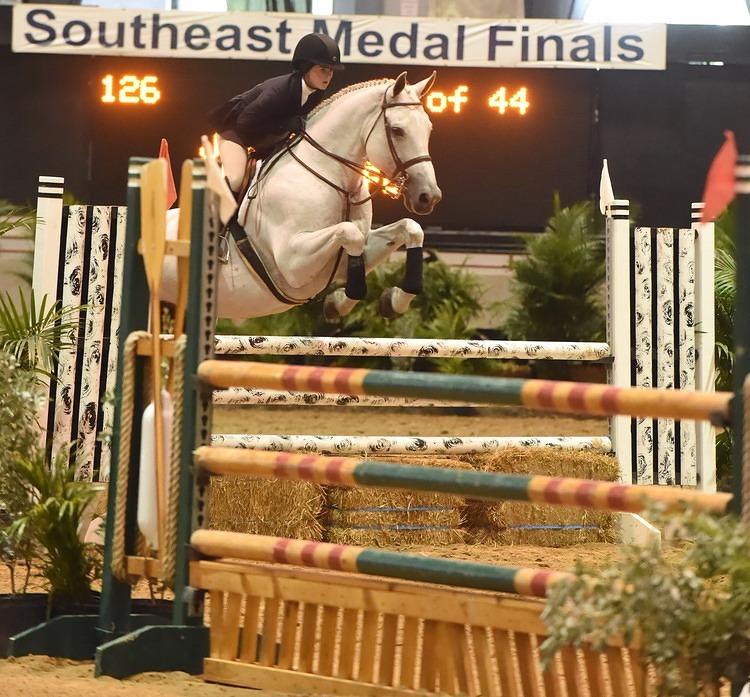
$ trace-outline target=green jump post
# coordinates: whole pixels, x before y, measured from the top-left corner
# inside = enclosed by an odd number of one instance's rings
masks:
[[[158,617],[133,615],[130,611],[130,586],[117,580],[111,571],[114,525],[109,523],[106,534],[104,582],[98,631],[101,641],[95,652],[95,673],[123,679],[139,672],[179,670],[199,674],[208,649],[208,633],[201,620],[188,617],[183,591],[187,570],[185,543],[177,539],[176,584],[171,622]],[[128,194],[128,219],[126,249],[123,273],[128,282],[123,294],[120,333],[120,356],[129,333],[147,328],[149,298],[143,261],[136,248],[140,233],[140,185],[138,169],[147,159],[131,158]],[[200,292],[203,255],[205,169],[203,160],[195,160],[192,187],[192,217],[189,307],[194,307],[194,292]],[[137,361],[136,403],[134,413],[126,519],[126,553],[131,555],[135,541],[141,416],[143,409],[143,361]],[[118,473],[119,435],[121,411],[119,402],[116,406],[108,514],[108,521],[114,521]],[[197,342],[189,343],[185,356],[187,377],[196,369]],[[194,413],[194,390],[190,379],[186,377],[184,389],[185,414]],[[189,336],[198,336],[193,311],[188,317],[186,330]],[[118,367],[117,397],[121,396],[124,361],[120,360]],[[185,496],[184,484],[184,465],[181,474],[180,506]],[[179,520],[177,533],[183,526]]]

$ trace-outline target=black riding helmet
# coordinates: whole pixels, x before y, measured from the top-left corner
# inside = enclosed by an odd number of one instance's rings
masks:
[[[345,69],[341,62],[340,50],[336,42],[328,34],[316,33],[309,33],[301,38],[295,48],[292,61],[293,68],[304,73],[313,65],[320,65],[331,68],[336,71]]]

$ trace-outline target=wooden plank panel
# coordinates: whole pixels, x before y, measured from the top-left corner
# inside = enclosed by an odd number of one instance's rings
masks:
[[[148,557],[136,556],[126,556],[126,568],[128,575],[148,578],[153,579],[161,579],[162,575],[161,560]]]
[[[487,632],[487,628],[479,626],[473,626],[471,630],[477,667],[477,672],[480,694],[492,697],[500,697],[499,686],[496,681],[496,674],[495,667],[492,661],[490,647]]]
[[[457,675],[457,682],[459,693],[470,695],[472,697],[477,697],[480,693],[475,683],[475,668],[468,640],[466,628],[464,625],[450,624],[453,640],[451,644],[456,655]]]
[[[249,663],[255,663],[257,659],[258,631],[258,620],[260,603],[260,599],[255,596],[247,596],[245,604],[245,615],[239,656],[240,660]]]
[[[545,602],[534,598],[511,597],[457,588],[448,593],[429,585],[342,574],[337,572],[303,569],[271,567],[256,563],[245,565],[226,562],[201,562],[191,562],[191,585],[208,590],[219,590],[244,593],[251,587],[255,595],[348,608],[366,608],[371,611],[423,618],[428,616],[436,620],[472,625],[476,624],[543,635],[547,630],[540,617]]]
[[[385,615],[383,621],[383,629],[379,667],[379,674],[378,683],[385,685],[394,685],[394,674],[397,630],[399,617],[395,615]]]
[[[209,681],[264,690],[275,693],[301,693],[306,695],[319,694],[340,695],[344,697],[415,697],[415,693],[404,689],[368,684],[336,678],[303,673],[278,668],[232,662],[209,658],[204,661],[204,678]]]
[[[631,680],[635,690],[636,697],[646,697],[649,693],[648,676],[647,672],[641,662],[641,657],[640,652],[633,650],[625,650],[628,654]]]
[[[437,640],[434,646],[435,661],[439,678],[439,688],[440,692],[454,695],[459,694],[457,687],[458,673],[458,663],[455,649],[453,643],[454,636],[450,625],[441,622],[437,624],[437,628],[436,632]]]
[[[318,606],[314,604],[306,602],[303,607],[301,628],[300,629],[300,647],[299,670],[303,672],[312,672],[315,649],[315,637],[317,625]]]
[[[585,693],[582,686],[580,670],[577,651],[573,646],[566,646],[561,651],[561,656],[563,668],[563,675],[568,697],[584,697]]]
[[[628,697],[628,693],[626,681],[626,675],[622,651],[620,648],[609,648],[605,651],[606,661],[609,669],[610,681],[614,697]]]
[[[414,688],[415,678],[417,674],[418,652],[418,644],[420,621],[418,618],[407,617],[404,622],[402,655],[399,681],[399,685],[409,688]]]
[[[324,606],[322,611],[321,632],[320,644],[318,674],[331,676],[334,675],[334,660],[336,644],[336,634],[338,614],[338,608],[329,606]]]
[[[518,690],[517,674],[516,667],[512,654],[510,637],[509,633],[503,630],[494,630],[493,635],[495,646],[498,670],[499,682],[503,697],[521,697]]]
[[[539,681],[539,669],[537,657],[534,654],[530,635],[522,633],[514,634],[522,688],[522,694],[526,697],[541,697]]]
[[[562,697],[562,687],[560,681],[559,667],[557,655],[553,660],[542,673],[542,678],[544,687],[545,697]]]
[[[591,695],[605,695],[609,694],[606,687],[601,659],[601,654],[588,648],[584,648],[583,653],[589,689]]]
[[[354,662],[356,643],[359,615],[359,611],[355,609],[350,608],[343,611],[342,619],[341,638],[341,645],[338,670],[338,675],[343,678],[350,679],[354,677]]]
[[[280,601],[272,599],[266,599],[264,606],[263,628],[262,632],[260,662],[263,665],[269,666],[275,664],[276,654],[276,647],[278,631],[278,621],[280,605]]]
[[[219,643],[219,657],[228,660],[236,660],[238,652],[241,612],[241,608],[243,596],[239,594],[229,593],[224,611],[224,615],[221,636]]]
[[[292,668],[293,666],[299,616],[300,604],[293,601],[285,601],[284,608],[282,626],[281,645],[278,663],[279,667],[284,668]]]
[[[437,658],[438,627],[439,623],[430,619],[426,619],[424,623],[423,642],[420,681],[419,686],[430,691],[435,691],[436,685],[438,657]]]
[[[223,617],[224,593],[220,591],[212,591],[209,593],[210,607],[209,617],[210,619],[210,656],[213,658],[218,658],[220,654],[220,650],[223,625]]]
[[[378,613],[367,610],[363,613],[363,628],[358,677],[359,681],[371,683],[375,681],[375,656],[377,640],[378,626]]]

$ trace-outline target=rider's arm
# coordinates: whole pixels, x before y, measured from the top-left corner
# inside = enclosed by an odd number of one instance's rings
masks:
[[[290,112],[286,95],[276,90],[267,90],[259,94],[257,98],[247,104],[237,117],[237,130],[242,136],[244,141],[251,144],[256,140],[276,133],[281,134],[288,130],[287,125],[288,119],[296,114]]]

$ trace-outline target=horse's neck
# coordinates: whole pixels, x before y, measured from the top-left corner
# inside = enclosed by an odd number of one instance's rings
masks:
[[[365,128],[369,128],[376,116],[380,95],[376,93],[376,88],[366,88],[343,96],[327,107],[325,111],[312,121],[309,127],[309,133],[327,150],[360,165],[365,159]]]

